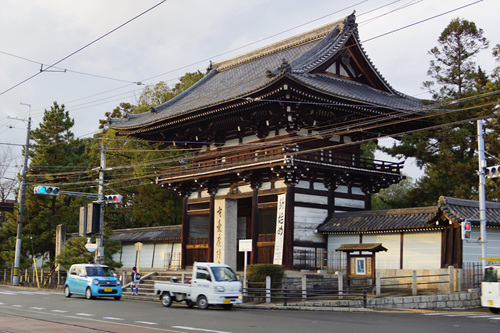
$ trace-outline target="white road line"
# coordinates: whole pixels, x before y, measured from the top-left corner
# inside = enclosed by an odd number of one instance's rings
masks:
[[[436,316],[445,315],[445,313],[423,313],[423,315],[428,316]]]
[[[69,311],[61,310],[56,310],[58,309],[54,310],[51,310],[51,312],[61,313],[65,313]]]
[[[115,320],[117,321],[124,320],[124,318],[110,317],[103,317],[103,319],[108,320]]]
[[[44,310],[44,308],[38,307],[30,307],[30,309],[37,310]]]
[[[201,332],[218,333],[230,333],[230,332],[214,330],[199,328],[192,327],[178,326],[173,326],[170,328],[178,329],[196,331]]]
[[[139,321],[135,321],[135,323],[149,325],[158,325],[158,323],[152,322]]]
[[[76,315],[89,317],[94,316],[94,314],[80,313],[76,313]]]
[[[21,305],[12,305],[12,307],[22,308],[21,307],[23,306]]]

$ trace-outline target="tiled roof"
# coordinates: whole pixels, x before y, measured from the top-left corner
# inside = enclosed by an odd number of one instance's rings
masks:
[[[319,232],[326,233],[348,233],[393,232],[397,232],[405,230],[428,230],[434,227],[425,222],[435,217],[438,213],[437,207],[424,207],[422,208],[411,208],[384,210],[363,211],[339,213],[334,214],[317,228]]]
[[[442,227],[436,226],[435,222],[440,220],[443,216],[456,223],[460,223],[466,219],[479,219],[479,205],[478,201],[453,198],[449,197],[441,196],[438,201],[438,206],[384,210],[363,211],[339,213],[334,214],[318,227],[318,231],[327,234],[360,233],[395,232],[406,231],[418,231],[438,229]],[[486,218],[488,227],[500,227],[500,203],[486,202]],[[479,222],[473,222],[473,225],[479,225]]]
[[[468,200],[449,197],[441,196],[438,202],[438,206],[449,219],[456,222],[461,222],[467,219],[480,219],[479,202],[475,200]],[[487,226],[496,227],[500,227],[500,203],[492,202],[486,202],[486,216]],[[480,222],[473,222],[472,225],[478,225]]]
[[[309,32],[285,40],[229,60],[213,64],[213,67],[206,76],[184,92],[171,100],[145,113],[138,115],[131,115],[126,119],[109,119],[110,127],[119,130],[137,130],[137,133],[154,130],[161,121],[172,121],[178,118],[185,120],[191,117],[206,117],[206,115],[198,115],[197,111],[220,105],[230,101],[241,101],[284,77],[288,77],[329,95],[371,105],[375,104],[383,107],[410,110],[417,110],[421,105],[420,101],[398,92],[391,87],[375,68],[359,44],[357,26],[353,21],[353,17],[348,17],[344,20],[335,22]],[[365,85],[349,80],[322,74],[310,74],[314,69],[323,64],[338,53],[350,37],[354,37],[364,57],[374,73],[378,76],[389,92],[373,89]],[[281,65],[287,64],[286,69]],[[349,24],[344,23],[350,20]]]
[[[142,228],[120,229],[114,230],[112,235],[110,236],[110,240],[115,240],[127,243],[144,242],[180,242],[182,229],[182,225],[174,225],[170,226],[165,226]]]

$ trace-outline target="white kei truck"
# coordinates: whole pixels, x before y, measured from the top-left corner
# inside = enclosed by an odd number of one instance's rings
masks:
[[[481,306],[488,308],[491,312],[496,314],[500,313],[500,265],[489,265],[485,267],[483,280],[481,283]],[[500,258],[496,258],[500,260]]]
[[[159,296],[162,305],[166,307],[170,307],[173,301],[180,302],[185,301],[188,307],[192,308],[195,304],[201,309],[206,309],[211,305],[220,305],[225,309],[230,309],[235,304],[243,303],[242,286],[235,273],[228,265],[213,263],[195,262],[193,266],[192,279],[185,283],[179,282],[177,278],[172,278],[170,282],[162,281],[154,281],[154,288],[155,294]]]

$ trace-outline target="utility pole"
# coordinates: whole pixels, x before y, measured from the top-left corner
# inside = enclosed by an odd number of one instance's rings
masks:
[[[104,202],[104,174],[106,167],[106,154],[105,145],[103,142],[101,149],[101,161],[99,171],[99,177],[98,198],[98,202],[100,205],[100,212],[99,231],[97,239],[97,249],[96,253],[97,257],[96,263],[103,263],[104,254],[103,237],[104,215],[104,208],[103,210]]]
[[[478,144],[478,149],[479,167],[478,171],[479,175],[479,201],[480,223],[480,228],[482,251],[482,258],[483,269],[487,265],[487,261],[485,258],[487,257],[487,253],[486,224],[486,213],[485,190],[485,179],[486,177],[485,172],[486,164],[484,152],[484,144],[483,135],[482,120],[477,120]]]
[[[17,239],[16,238],[15,256],[13,278],[13,286],[19,286],[19,275],[20,261],[22,240],[22,236],[23,220],[25,199],[27,176],[28,165],[29,151],[30,135],[31,119],[30,115],[31,105],[22,103],[20,104],[29,106],[29,113],[27,129],[27,134],[25,150],[25,156],[23,168],[22,173],[22,183],[20,193],[19,195],[20,199],[20,206],[18,214]]]

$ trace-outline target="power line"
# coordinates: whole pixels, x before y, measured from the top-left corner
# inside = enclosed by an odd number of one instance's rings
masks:
[[[82,47],[68,55],[57,61],[51,65],[44,69],[42,69],[38,72],[17,84],[0,93],[2,95],[28,81],[42,73],[47,71],[55,66],[60,63],[90,46],[104,38],[133,21],[147,13],[162,4],[168,0],[164,0],[150,8],[129,20],[96,39]]]

